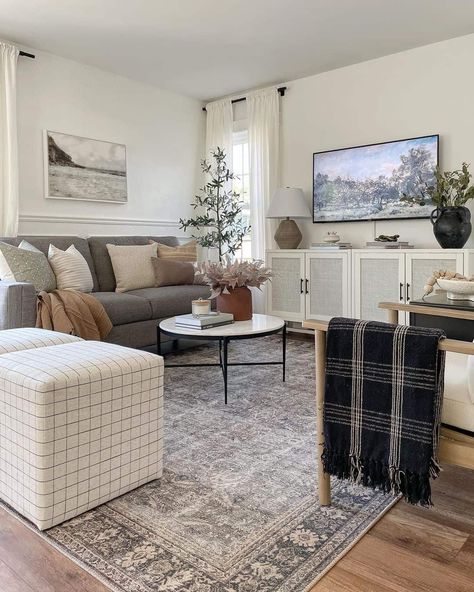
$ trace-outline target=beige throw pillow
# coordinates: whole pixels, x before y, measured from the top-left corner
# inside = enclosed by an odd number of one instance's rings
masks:
[[[153,243],[157,245],[157,253],[159,258],[167,259],[171,259],[176,261],[195,262],[197,261],[197,244],[195,240],[192,240],[180,246],[172,247],[158,243]]]
[[[154,271],[151,259],[157,255],[156,243],[146,245],[121,246],[110,244],[106,245],[110,256],[116,281],[116,292],[124,292],[137,289],[152,287],[155,285],[155,278]]]
[[[57,288],[61,290],[76,290],[81,292],[88,293],[93,290],[93,280],[91,272],[87,262],[81,253],[80,253],[73,244],[64,251],[55,247],[54,245],[50,244],[48,252],[48,260],[53,270],[56,277]]]
[[[178,285],[192,285],[194,281],[195,270],[194,265],[190,262],[177,261],[153,257],[152,262],[155,278],[155,287]]]

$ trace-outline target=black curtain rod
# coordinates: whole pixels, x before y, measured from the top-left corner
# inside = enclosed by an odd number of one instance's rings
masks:
[[[35,55],[33,54],[22,51],[21,52],[20,50],[19,55],[23,57],[27,57],[33,59],[35,59]]]
[[[281,97],[285,96],[285,91],[286,93],[287,87],[285,86],[283,87],[279,87],[277,90]],[[240,98],[231,100],[231,102],[232,104],[244,101],[246,101],[246,97],[244,97]],[[202,110],[205,111],[206,111],[206,107],[203,107]]]

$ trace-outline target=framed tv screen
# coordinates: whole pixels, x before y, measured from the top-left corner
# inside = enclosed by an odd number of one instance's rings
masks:
[[[414,138],[314,153],[313,158],[313,222],[332,222],[416,218],[428,218],[435,205],[428,203],[422,206],[409,204],[401,200],[404,194],[410,196],[419,195],[426,183],[431,184],[434,180],[434,172],[439,160],[439,134]]]

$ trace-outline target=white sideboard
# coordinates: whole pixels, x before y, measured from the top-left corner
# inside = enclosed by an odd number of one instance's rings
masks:
[[[267,312],[290,321],[301,322],[306,319],[328,320],[334,316],[341,316],[386,321],[386,312],[377,308],[380,301],[396,301],[405,303],[422,297],[424,285],[434,270],[445,269],[458,272],[468,276],[474,274],[474,249],[440,249],[416,249],[394,250],[385,249],[317,250],[271,250],[267,252],[267,265],[273,270],[274,276],[267,288]],[[399,323],[407,322],[406,313],[399,312]]]

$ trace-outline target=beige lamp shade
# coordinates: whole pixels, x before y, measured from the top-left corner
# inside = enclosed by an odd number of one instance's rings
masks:
[[[286,187],[277,189],[274,194],[267,212],[267,218],[308,218],[312,216],[305,199],[302,189]]]
[[[302,239],[302,235],[296,223],[292,218],[306,218],[311,217],[311,215],[302,190],[298,188],[291,188],[287,187],[276,190],[269,207],[267,214],[267,218],[283,218],[274,236],[276,242],[281,249],[297,249]]]

